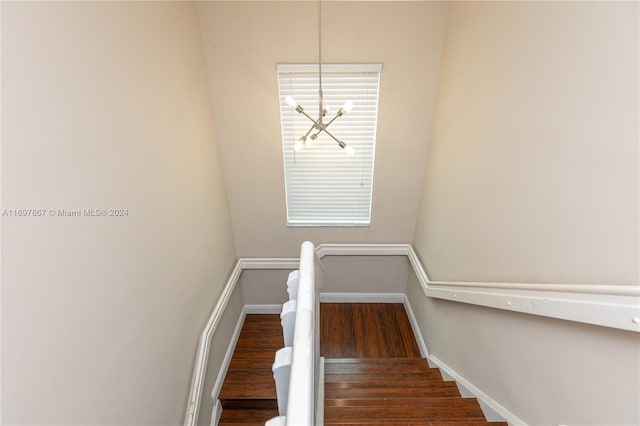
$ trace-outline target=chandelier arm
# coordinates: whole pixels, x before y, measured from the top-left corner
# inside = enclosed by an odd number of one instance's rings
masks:
[[[326,127],[327,127],[332,123],[339,117],[342,115],[336,114],[336,116],[331,119],[328,123],[323,126]]]
[[[319,132],[318,133],[322,132],[323,131],[338,143],[338,145],[342,148],[347,145],[342,141],[341,141],[338,139],[326,129],[326,125],[325,127],[321,128]]]
[[[310,116],[303,110],[299,111],[298,112],[306,117],[314,123],[314,127],[322,127],[319,121],[318,121],[314,119]]]
[[[304,136],[305,140],[313,130],[317,127],[316,124],[313,124],[310,128],[306,133]]]

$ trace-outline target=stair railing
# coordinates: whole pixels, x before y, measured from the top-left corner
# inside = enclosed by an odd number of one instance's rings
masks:
[[[320,357],[319,332],[319,289],[322,282],[322,270],[313,244],[307,241],[302,244],[301,249],[299,270],[291,274],[288,284],[291,301],[284,305],[282,315],[285,338],[285,343],[288,339],[286,323],[290,322],[292,306],[295,306],[292,346],[281,349],[276,356],[274,367],[280,417],[269,420],[266,425],[310,426],[315,424],[318,395]],[[288,375],[288,383],[282,384],[286,379]]]

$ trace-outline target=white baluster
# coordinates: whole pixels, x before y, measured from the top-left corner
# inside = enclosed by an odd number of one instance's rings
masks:
[[[265,426],[285,426],[286,422],[286,417],[284,416],[278,416],[280,417],[275,417],[269,420],[265,423]]]
[[[293,300],[297,298],[299,278],[299,270],[295,270],[290,273],[288,277],[287,284],[287,289],[289,296],[289,300]]]
[[[289,385],[292,357],[292,347],[284,347],[276,352],[275,360],[273,364],[272,369],[276,386],[277,400],[279,413],[282,417],[286,414],[289,389]]]
[[[296,307],[296,300],[290,300],[283,304],[282,311],[280,315],[283,332],[284,342],[285,346],[292,346],[293,344],[294,331],[295,327]]]

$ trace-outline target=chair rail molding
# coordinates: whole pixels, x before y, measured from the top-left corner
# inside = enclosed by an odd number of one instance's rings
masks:
[[[406,256],[426,296],[446,300],[585,323],[626,330],[640,332],[640,286],[626,285],[559,284],[551,283],[472,282],[431,281],[419,258],[411,244],[321,244],[315,248],[319,258],[327,256]],[[203,392],[204,379],[211,338],[219,323],[243,270],[299,269],[299,258],[239,258],[227,281],[220,297],[201,334],[198,345],[184,425],[195,426],[201,397]],[[327,294],[326,298],[334,300],[337,294]],[[274,310],[274,306],[261,309]]]
[[[431,281],[421,262],[411,244],[323,244],[316,247],[319,257],[334,255],[341,256],[355,255],[359,256],[392,255],[406,255],[426,296],[458,302],[579,322],[632,331],[640,332],[640,286],[626,285],[531,283]]]

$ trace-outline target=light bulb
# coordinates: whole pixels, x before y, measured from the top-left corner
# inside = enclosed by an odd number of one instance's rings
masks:
[[[345,112],[349,112],[353,107],[353,102],[349,100],[347,101],[346,101],[342,108]]]
[[[308,143],[309,145],[313,144],[316,140],[318,136],[317,134],[312,134],[309,136]]]
[[[355,153],[355,149],[351,146],[349,145],[344,148],[345,153],[349,156],[353,156]]]
[[[285,102],[291,107],[295,108],[298,105],[294,98],[289,95],[288,94],[285,98]]]
[[[299,140],[295,142],[293,148],[295,152],[298,152],[302,150],[304,146],[304,144]]]

